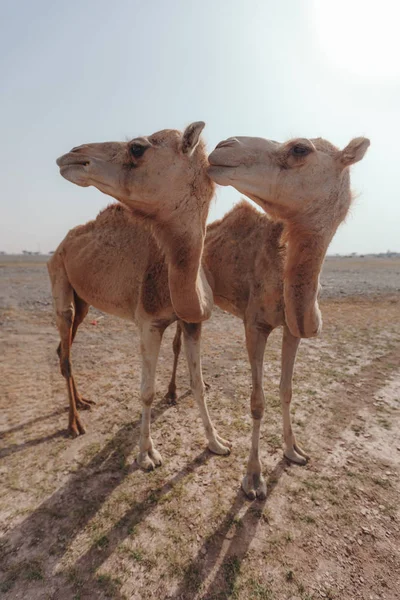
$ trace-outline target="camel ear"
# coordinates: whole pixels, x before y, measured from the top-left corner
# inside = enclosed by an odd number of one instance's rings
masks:
[[[359,137],[354,139],[339,153],[340,161],[344,167],[349,166],[363,159],[364,156],[370,144],[369,138]]]
[[[202,121],[191,123],[186,129],[183,134],[182,141],[182,152],[186,153],[190,156],[193,152],[198,144],[199,143],[200,135],[206,124]]]

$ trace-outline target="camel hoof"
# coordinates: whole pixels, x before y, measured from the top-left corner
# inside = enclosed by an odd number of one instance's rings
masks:
[[[219,455],[229,455],[231,451],[230,446],[231,444],[218,436],[216,436],[213,440],[209,441],[208,446],[209,450],[213,453]]]
[[[303,457],[308,461],[310,458],[310,457],[296,442],[294,445],[294,448],[299,455]]]
[[[76,424],[78,425],[75,424],[71,426],[69,426],[68,431],[69,434],[72,439],[76,438],[80,435],[86,434],[86,430],[84,426],[80,423]]]
[[[221,437],[217,434],[216,437],[217,441],[224,446],[226,446],[231,449],[233,444],[229,441]]]
[[[156,467],[161,466],[163,462],[162,459],[161,455],[158,451],[153,448],[149,451],[149,455],[154,463]]]
[[[287,448],[284,453],[285,458],[290,462],[298,465],[303,466],[307,464],[309,458],[300,447],[294,444],[292,448]]]
[[[136,460],[138,464],[142,469],[146,471],[150,471],[154,470],[158,466],[162,466],[162,460],[161,455],[155,449],[139,453]]]
[[[84,398],[77,398],[76,401],[76,406],[78,409],[85,410],[91,410],[92,406],[96,404],[96,402],[91,400],[88,400]]]
[[[246,474],[242,481],[242,488],[247,497],[251,500],[253,500],[257,497],[260,501],[266,499],[267,495],[267,488],[266,483],[264,477],[260,474]]]

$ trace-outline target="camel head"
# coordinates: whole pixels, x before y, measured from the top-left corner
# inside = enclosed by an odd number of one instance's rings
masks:
[[[109,142],[85,144],[74,148],[68,153],[57,159],[61,175],[66,179],[82,187],[93,186],[147,217],[151,217],[160,222],[170,222],[174,212],[182,209],[179,203],[184,195],[190,195],[192,185],[200,168],[205,168],[207,161],[203,144],[200,139],[201,132],[205,125],[204,122],[196,122],[187,127],[183,134],[175,130],[163,130],[148,136],[139,137],[127,142]]]
[[[166,256],[168,263],[171,299],[176,314],[185,321],[198,322],[210,317],[214,297],[202,270],[201,263],[208,211],[215,187],[207,172],[208,164],[204,143],[200,138],[205,122],[195,122],[188,126],[183,133],[175,130],[163,130],[148,136],[139,137],[127,142],[108,142],[87,144],[73,148],[70,152],[57,159],[62,177],[81,187],[93,186],[131,208],[136,215],[143,217],[151,224],[154,234]]]
[[[361,137],[352,140],[342,151],[323,139],[293,139],[285,143],[252,137],[236,137],[221,142],[209,156],[209,175],[219,185],[231,185],[254,201],[272,217],[285,223],[285,240],[287,249],[284,277],[284,296],[286,321],[291,333],[297,337],[312,337],[320,333],[322,322],[317,300],[319,288],[319,275],[328,246],[339,225],[344,219],[350,207],[351,199],[349,167],[362,159],[371,141]]]

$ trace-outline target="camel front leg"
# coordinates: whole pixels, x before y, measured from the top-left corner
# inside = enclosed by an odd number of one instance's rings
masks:
[[[306,454],[297,443],[292,428],[290,410],[290,405],[292,397],[292,383],[293,373],[296,356],[300,341],[300,338],[293,336],[286,325],[284,327],[282,345],[282,358],[280,388],[280,396],[283,418],[283,430],[285,447],[284,456],[291,462],[301,465],[305,465],[309,457]]]
[[[152,470],[163,463],[160,453],[154,447],[153,441],[150,434],[151,410],[152,403],[155,395],[155,382],[156,370],[161,342],[164,330],[154,326],[150,323],[144,323],[141,327],[140,336],[142,363],[141,397],[142,409],[142,418],[140,431],[139,452],[137,459],[139,466],[146,470]]]
[[[265,407],[265,400],[263,388],[263,364],[265,347],[269,335],[272,329],[268,326],[259,326],[253,323],[245,323],[246,343],[252,374],[251,412],[253,419],[253,428],[250,454],[247,467],[247,472],[242,482],[242,488],[246,495],[251,499],[257,497],[260,499],[265,499],[267,494],[266,483],[261,471],[262,467],[259,455],[259,447],[261,423]]]
[[[200,345],[201,333],[201,323],[195,324],[182,323],[184,338],[184,345],[190,376],[191,386],[194,397],[199,408],[205,431],[208,442],[208,448],[214,453],[221,455],[226,455],[230,453],[230,449],[231,443],[219,436],[211,420],[208,410],[205,397],[205,386],[202,375]]]

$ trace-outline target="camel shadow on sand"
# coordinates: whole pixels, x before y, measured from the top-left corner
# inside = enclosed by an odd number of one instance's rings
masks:
[[[130,508],[107,534],[107,546],[100,548],[95,542],[73,565],[74,578],[68,573],[60,571],[54,575],[57,566],[74,538],[81,532],[127,475],[139,469],[136,464],[131,467],[121,467],[121,451],[126,458],[138,443],[140,428],[140,419],[124,425],[92,460],[73,474],[65,485],[59,489],[20,524],[3,537],[0,543],[0,589],[7,597],[12,598],[17,582],[19,593],[39,598],[45,578],[47,597],[60,599],[75,598],[102,598],[104,594],[104,582],[99,582],[96,572],[113,553],[122,541],[128,537],[133,528],[146,518],[157,506],[160,500],[191,473],[211,460],[219,460],[206,449],[202,452],[164,484],[151,490],[142,502],[133,502]],[[227,590],[232,589],[238,572],[237,568],[228,569],[233,560],[235,567],[242,561],[255,534],[263,507],[266,501],[249,503],[240,490],[217,530],[206,540],[187,570],[173,598],[190,598],[198,585],[193,578],[193,573],[201,573],[201,578],[204,582],[212,572],[226,543],[226,535],[235,516],[247,503],[249,507],[243,518],[239,545],[238,532],[229,542],[229,547],[222,562],[212,580],[216,582],[223,574]],[[273,490],[284,469],[285,461],[281,461],[270,476],[269,496]],[[165,402],[160,402],[153,410],[153,422],[170,408]],[[113,598],[125,598],[113,583],[108,582],[108,591]],[[259,510],[253,511],[251,506],[257,506]],[[79,580],[79,593],[75,592]],[[42,567],[34,567],[41,561]]]
[[[161,499],[190,474],[211,460],[220,460],[205,449],[164,484],[151,490],[144,500],[132,503],[131,507],[107,534],[107,546],[100,548],[95,542],[76,562],[73,567],[76,580],[71,580],[71,575],[61,570],[55,574],[57,566],[73,540],[96,514],[109,497],[127,476],[138,469],[136,464],[129,468],[124,465],[124,460],[134,449],[138,442],[140,430],[140,419],[121,427],[114,437],[85,465],[72,474],[66,484],[56,491],[20,524],[6,534],[0,541],[0,590],[6,597],[13,598],[18,583],[18,592],[38,599],[45,579],[48,598],[99,598],[104,596],[104,582],[100,584],[96,573],[99,568],[113,553],[122,541],[128,537],[133,528],[149,515]],[[217,562],[233,519],[246,503],[249,507],[242,521],[245,540],[241,539],[239,551],[236,536],[230,541],[230,547],[213,580],[217,580],[223,571],[227,587],[232,589],[237,571],[232,568],[227,579],[226,573],[230,558],[234,553],[236,564],[244,558],[258,525],[260,511],[250,510],[255,504],[261,509],[266,502],[249,503],[240,490],[219,528],[208,538],[185,573],[174,598],[189,598],[193,591],[193,572],[202,572],[202,581],[208,578]],[[269,485],[269,495],[284,469],[284,464],[281,460],[269,478],[275,482]],[[153,409],[153,422],[171,407],[162,400]],[[110,592],[113,598],[125,598],[115,586]],[[57,437],[63,433],[48,434],[45,439]],[[79,594],[75,593],[77,580],[79,580]],[[8,448],[6,454],[19,449]],[[40,444],[40,439],[33,442]]]
[[[140,431],[140,419],[122,426],[114,437],[85,465],[72,474],[66,484],[49,497],[30,516],[0,539],[0,590],[6,598],[16,598],[13,587],[18,583],[18,597],[41,598],[44,577],[47,597],[61,600],[71,598],[89,599],[104,598],[104,588],[100,586],[96,572],[123,540],[129,536],[131,529],[145,519],[157,506],[160,500],[189,475],[211,460],[224,460],[210,454],[208,450],[203,451],[162,486],[150,488],[147,496],[140,502],[133,501],[129,509],[107,534],[108,542],[106,548],[101,548],[95,543],[77,560],[73,568],[82,578],[78,596],[66,572],[54,573],[56,567],[74,539],[97,513],[113,492],[136,467],[127,468],[124,461],[137,445]],[[212,590],[220,589],[227,599],[232,593],[240,570],[240,566],[257,532],[264,507],[272,496],[287,463],[281,459],[269,475],[267,501],[248,502],[240,489],[221,523],[202,545],[186,570],[172,597],[176,600],[193,598],[201,587],[201,598],[205,600],[212,597]],[[382,377],[375,377],[376,373],[369,365],[360,372],[360,378],[368,374],[362,387],[357,389],[357,401],[350,402],[347,394],[353,390],[349,383],[342,397],[335,402],[346,404],[346,411],[339,419],[337,410],[326,427],[335,427],[339,433],[358,411],[359,403],[372,396],[382,383]],[[27,580],[23,570],[30,567],[26,562],[27,555],[41,557],[44,564],[42,575]],[[162,400],[153,409],[153,422],[171,407]],[[241,525],[231,538],[232,524],[240,512]],[[116,587],[112,592],[112,598],[126,598]],[[397,365],[398,361],[392,352],[384,356]]]

